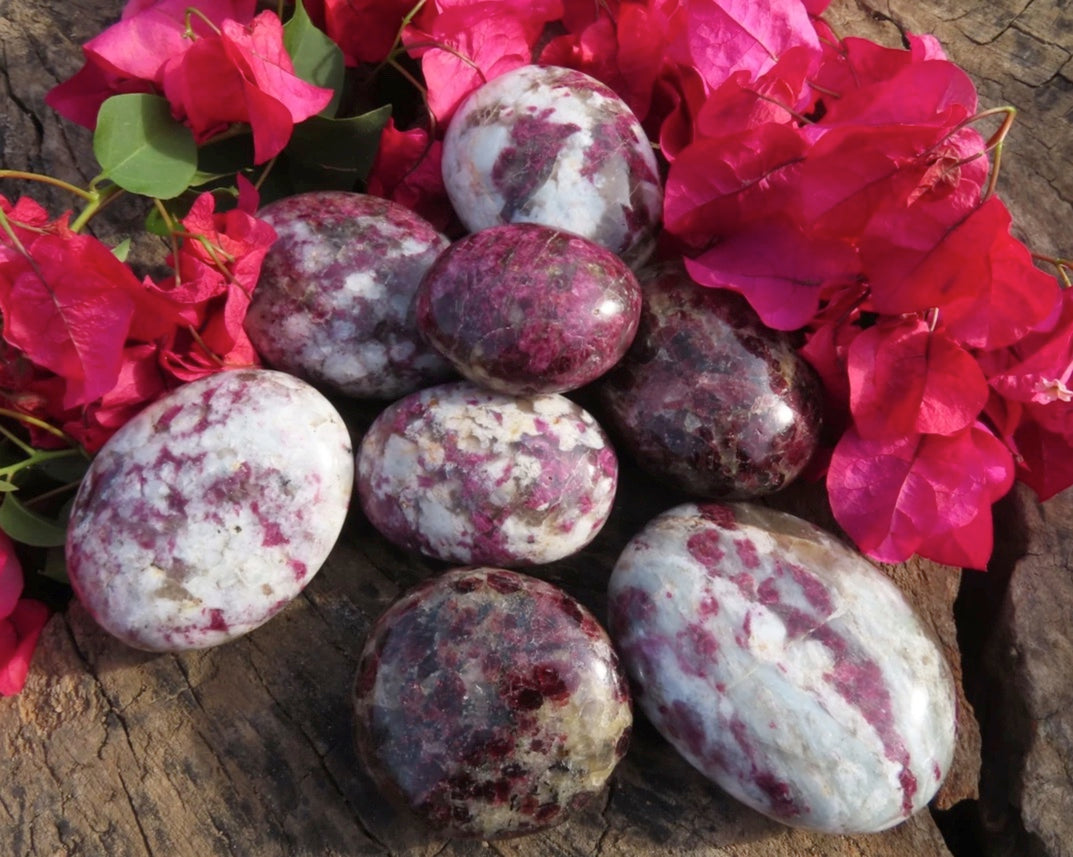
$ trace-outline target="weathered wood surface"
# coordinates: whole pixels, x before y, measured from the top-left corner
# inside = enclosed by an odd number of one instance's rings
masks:
[[[356,656],[370,623],[405,587],[440,568],[385,545],[355,513],[337,550],[303,596],[268,625],[238,642],[207,652],[159,657],[129,650],[102,633],[77,605],[49,622],[24,693],[0,704],[0,854],[33,857],[64,855],[215,857],[219,855],[411,855],[500,853],[520,857],[575,855],[704,854],[713,857],[780,857],[784,855],[859,855],[870,857],[949,854],[927,813],[878,837],[832,837],[786,830],[739,806],[689,768],[643,723],[604,800],[564,826],[540,835],[487,846],[429,840],[383,802],[362,774],[353,750],[347,694]],[[1068,249],[1073,185],[1073,81],[1062,74],[1073,51],[1073,14],[1062,0],[875,0],[869,4],[836,0],[829,16],[841,31],[897,43],[898,27],[935,34],[977,81],[986,107],[1011,102],[1022,111],[1007,148],[1002,189],[1023,236],[1044,253]],[[59,119],[42,104],[45,91],[79,67],[79,45],[118,15],[121,0],[0,0],[0,130],[4,166],[43,171],[82,185],[95,173],[87,133]],[[667,500],[626,480],[612,524],[591,549],[542,572],[603,615],[602,587],[623,541]],[[955,643],[949,616],[954,586],[944,579],[925,600],[948,649]],[[971,736],[950,801],[971,794],[975,787]],[[35,188],[35,196],[56,211],[70,204],[60,193]],[[357,438],[372,412],[352,407],[349,414]],[[904,581],[922,573],[919,566],[897,571]],[[137,212],[119,210],[111,220],[118,225]]]

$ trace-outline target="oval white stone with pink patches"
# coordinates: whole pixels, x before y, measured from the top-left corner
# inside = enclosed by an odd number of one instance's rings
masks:
[[[313,191],[276,200],[262,208],[258,216],[275,228],[278,236],[266,255],[244,324],[253,346],[267,363],[317,385],[352,397],[392,399],[455,375],[452,366],[423,340],[417,328],[413,298],[424,274],[450,242],[429,223],[403,205],[370,195],[337,191]]]
[[[496,77],[469,95],[452,118],[444,139],[442,169],[447,193],[457,214],[472,232],[503,223],[532,222],[579,234],[610,249],[635,268],[644,263],[653,250],[662,207],[662,191],[655,154],[638,120],[621,98],[605,85],[578,70],[529,65]]]
[[[188,384],[150,405],[118,431],[98,453],[80,487],[71,513],[66,549],[69,576],[74,591],[96,620],[108,631],[133,647],[154,651],[172,651],[210,647],[235,638],[261,625],[298,595],[324,562],[341,531],[353,485],[353,457],[347,428],[331,404],[309,384],[281,372],[259,369],[222,372]]]
[[[637,689],[636,700],[658,729],[688,761],[738,799],[784,824],[829,832],[872,832],[890,828],[924,807],[935,794],[951,764],[955,737],[955,691],[952,676],[941,650],[896,586],[869,562],[820,529],[785,513],[747,504],[685,504],[656,517],[625,547],[610,578],[610,630]]]
[[[617,459],[603,430],[583,408],[558,393],[520,397],[488,391],[470,382],[456,382],[426,389],[395,402],[377,417],[362,440],[357,457],[357,488],[361,506],[373,526],[398,545],[445,561],[478,565],[523,566],[554,561],[580,550],[596,536],[610,513],[617,483]]]

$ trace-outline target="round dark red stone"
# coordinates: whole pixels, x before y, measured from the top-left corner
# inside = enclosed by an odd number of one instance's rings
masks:
[[[453,837],[491,839],[521,835],[557,824],[601,790],[625,751],[632,722],[629,691],[606,633],[590,613],[563,591],[535,578],[499,568],[454,569],[413,589],[378,618],[365,645],[354,687],[357,745],[364,763],[386,793],[400,800],[439,834]]]
[[[468,379],[496,391],[517,395],[563,392],[581,387],[608,371],[624,355],[636,332],[641,306],[641,291],[633,272],[617,255],[585,238],[531,222],[490,227],[459,240],[437,258],[423,279],[417,294],[417,325],[428,341]]]
[[[679,265],[657,267],[639,276],[645,300],[637,336],[624,359],[598,383],[603,422],[618,444],[652,475],[692,495],[718,499],[758,497],[778,491],[802,472],[818,445],[822,410],[822,388],[810,366],[798,355],[787,336],[766,327],[744,299],[734,292],[698,286]]]

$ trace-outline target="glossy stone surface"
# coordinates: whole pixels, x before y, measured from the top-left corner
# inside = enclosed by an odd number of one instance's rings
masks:
[[[624,355],[636,332],[641,306],[641,290],[630,268],[610,251],[582,237],[537,224],[519,223],[488,228],[457,241],[434,262],[417,292],[417,319],[420,332],[467,378],[493,390],[519,395],[565,392],[583,386],[606,372]]]
[[[84,478],[72,509],[66,548],[68,574],[76,594],[103,628],[136,648],[159,651],[205,648],[236,638],[267,621],[302,590],[326,559],[341,530],[353,486],[353,460],[347,428],[330,403],[310,385],[284,373],[268,370],[233,370],[192,382],[159,399],[123,426],[98,453]]]
[[[383,535],[402,546],[445,561],[469,564],[520,566],[549,562],[574,553],[590,542],[606,522],[614,498],[618,473],[616,457],[601,428],[585,410],[559,394],[517,398],[488,391],[468,382],[455,382],[413,393],[388,407],[374,421],[360,444],[357,462],[357,489],[364,514]]]
[[[787,337],[765,327],[743,298],[731,292],[698,286],[679,265],[651,269],[639,275],[645,300],[638,332],[625,358],[598,382],[601,416],[619,449],[628,452],[646,472],[694,496],[713,499],[752,498],[776,492],[800,474],[818,446],[822,409],[822,389],[812,369],[796,352]]]
[[[580,234],[622,256],[634,268],[644,262],[653,250],[662,208],[662,190],[654,152],[636,117],[612,89],[578,70],[526,65],[493,79],[466,98],[450,122],[444,140],[442,168],[447,191],[455,211],[471,231],[509,222],[534,222]]]
[[[635,699],[656,727],[688,761],[738,799],[785,824],[829,832],[873,832],[895,825],[924,807],[938,789],[951,764],[955,734],[955,693],[952,676],[938,645],[893,583],[862,557],[816,527],[790,515],[751,504],[685,504],[656,517],[623,549],[609,584],[611,635],[637,688]]]
[[[252,343],[265,362],[322,387],[360,398],[394,398],[454,375],[449,365],[419,336],[412,302],[423,274],[450,242],[429,223],[402,205],[370,195],[332,191],[315,191],[279,199],[263,207],[258,216],[276,229],[277,238],[266,256],[244,325]]]
[[[458,837],[495,839],[532,832],[559,823],[601,791],[627,747],[632,721],[628,689],[607,635],[590,613],[563,591],[535,578],[500,569],[453,570],[410,591],[377,620],[365,645],[354,688],[357,743],[361,757],[385,791],[399,799],[439,833]]]

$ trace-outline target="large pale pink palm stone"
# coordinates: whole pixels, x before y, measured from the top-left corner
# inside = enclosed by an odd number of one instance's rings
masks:
[[[653,519],[624,549],[610,578],[610,631],[638,692],[637,701],[655,726],[689,762],[742,802],[785,824],[834,833],[876,832],[896,825],[927,805],[950,768],[955,740],[955,690],[951,673],[937,643],[895,585],[864,558],[810,523],[760,505],[738,504],[681,505]]]
[[[66,549],[69,577],[75,593],[101,626],[129,645],[153,652],[204,648],[227,642],[261,625],[297,596],[325,561],[342,528],[352,488],[353,461],[348,429],[329,401],[307,383],[281,372],[260,369],[227,371],[187,384],[149,406],[117,432],[98,453],[81,485],[71,513]]]

